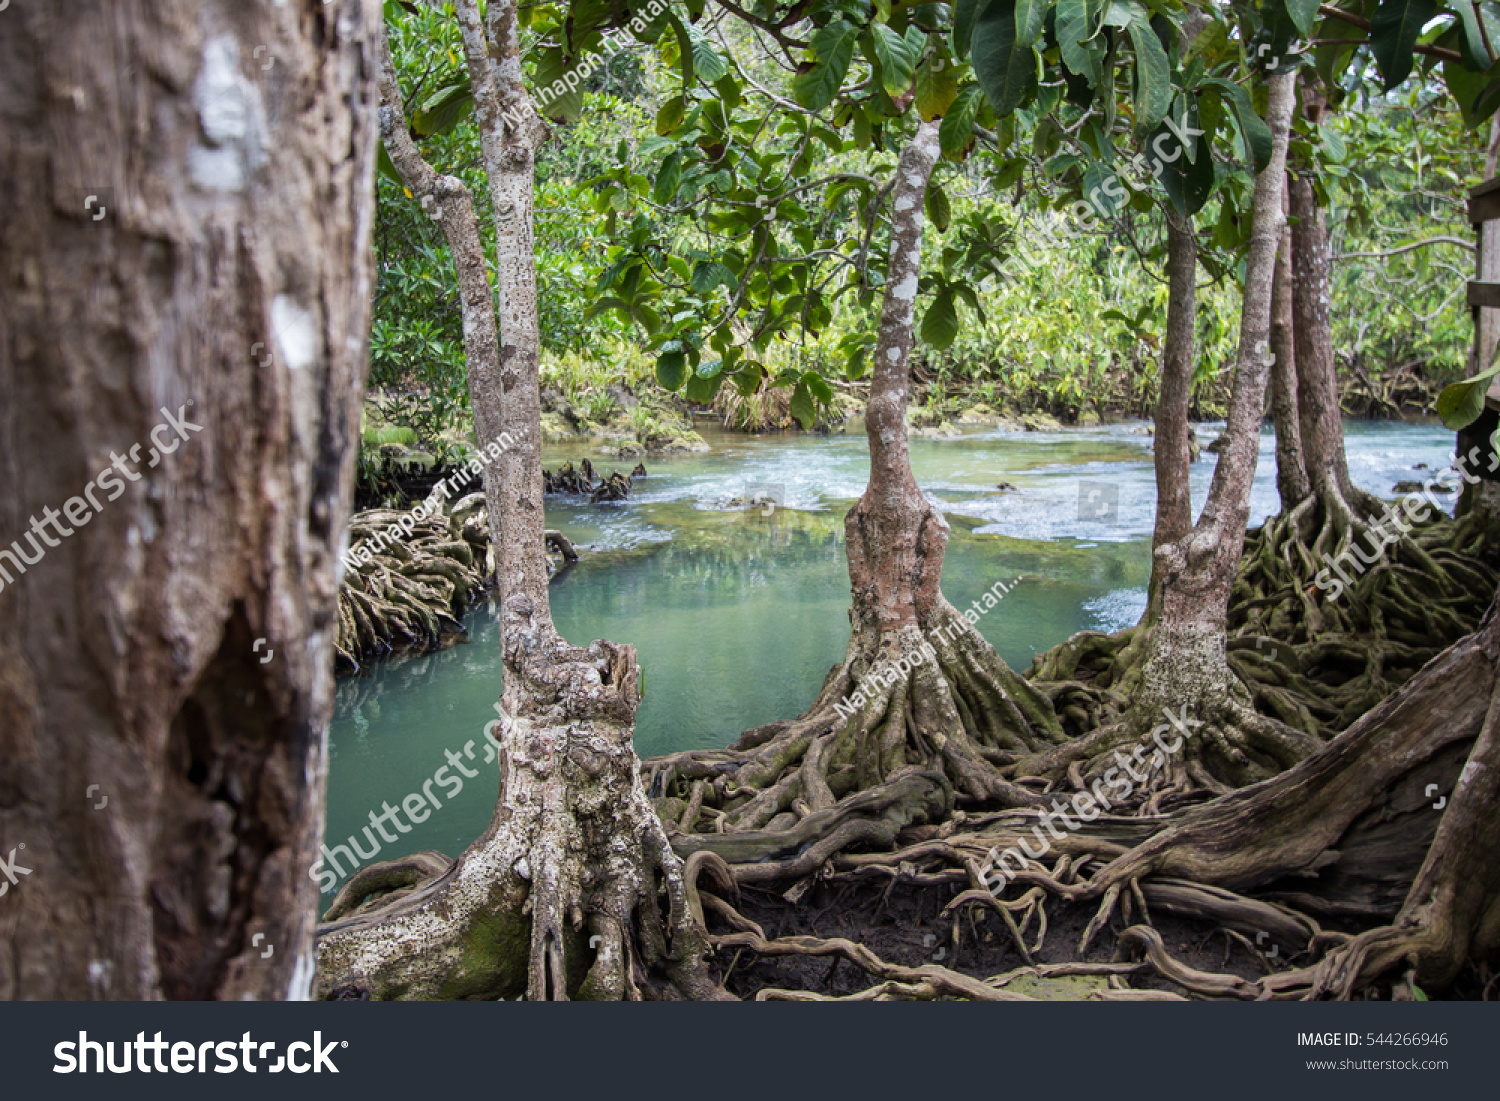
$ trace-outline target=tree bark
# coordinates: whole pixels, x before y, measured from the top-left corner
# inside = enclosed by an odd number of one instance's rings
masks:
[[[494,300],[471,194],[457,177],[438,174],[422,156],[408,130],[401,94],[385,31],[381,31],[380,136],[392,162],[406,187],[442,229],[453,256],[458,283],[467,379],[478,447],[503,452],[507,440],[502,438],[502,409],[498,336]],[[504,515],[499,468],[493,461],[482,465],[487,519],[491,521],[492,544],[500,548],[498,534]]]
[[[1331,256],[1323,213],[1316,199],[1311,166],[1298,164],[1289,182],[1289,208],[1292,221],[1293,321],[1301,441],[1305,468],[1312,492],[1332,511],[1340,530],[1379,509],[1374,498],[1351,484],[1345,455],[1331,326]],[[1303,113],[1313,123],[1320,121],[1327,106],[1322,96],[1309,82],[1302,83]]]
[[[1067,745],[1047,750],[1017,764],[1016,775],[1056,775],[1079,759],[1089,759],[1084,778],[1108,766],[1111,750],[1123,742],[1144,740],[1166,712],[1191,715],[1207,725],[1208,735],[1158,773],[1156,782],[1165,790],[1207,787],[1216,791],[1286,767],[1317,747],[1316,740],[1256,714],[1226,660],[1228,602],[1242,554],[1270,365],[1268,351],[1275,258],[1285,222],[1283,207],[1285,162],[1292,104],[1291,75],[1270,75],[1268,120],[1274,137],[1271,161],[1257,177],[1253,202],[1253,230],[1247,261],[1238,351],[1226,433],[1207,501],[1196,525],[1183,531],[1182,502],[1172,495],[1158,519],[1158,533],[1175,532],[1177,537],[1154,540],[1153,597],[1146,616],[1113,663],[1113,692],[1129,699],[1123,718]],[[1190,240],[1172,230],[1169,255],[1174,300],[1182,304],[1175,325],[1186,326],[1192,303],[1186,292],[1190,274]],[[1162,451],[1164,433],[1176,440],[1176,427],[1158,430],[1158,478],[1177,491],[1176,479],[1184,479],[1182,454]],[[1164,397],[1180,382],[1181,364],[1174,359],[1184,334],[1173,334],[1173,362],[1164,368]]]
[[[1291,230],[1289,226],[1281,234],[1273,283],[1270,350],[1272,355],[1271,408],[1275,431],[1278,493],[1283,513],[1289,513],[1311,494],[1311,487],[1303,461],[1298,404],[1298,377],[1295,356]]]
[[[475,111],[496,227],[496,283],[499,305],[498,380],[470,378],[476,422],[499,427],[506,444],[498,463],[498,505],[491,510],[501,585],[504,692],[487,732],[499,751],[499,798],[489,828],[442,874],[434,878],[410,866],[366,869],[371,898],[340,897],[338,911],[351,914],[320,928],[318,989],[324,997],[358,991],[374,998],[491,998],[524,995],[531,1000],[727,997],[706,972],[707,936],[691,905],[683,869],[645,792],[632,742],[640,679],[634,648],[601,641],[575,648],[556,632],[551,618],[544,541],[539,385],[540,340],[533,245],[534,160],[547,131],[522,83],[515,0],[493,0],[486,28],[475,0],[458,0],[455,5],[475,98]],[[401,892],[381,906],[378,891],[394,886]]]
[[[1175,216],[1168,215],[1168,267],[1169,297],[1160,392],[1155,418],[1154,464],[1157,489],[1157,507],[1152,547],[1177,542],[1189,534],[1192,527],[1190,488],[1191,455],[1188,439],[1188,418],[1195,347],[1196,299],[1196,242],[1190,220],[1180,224]]]
[[[0,221],[0,446],[10,468],[0,483],[0,531],[23,532],[31,517],[65,505],[70,534],[0,587],[0,849],[29,871],[0,886],[0,999],[305,998],[312,980],[317,887],[309,876],[322,828],[340,544],[350,510],[369,317],[378,3],[297,9],[267,0],[98,0],[73,6],[13,5],[0,41],[0,175],[8,181],[9,216]]]

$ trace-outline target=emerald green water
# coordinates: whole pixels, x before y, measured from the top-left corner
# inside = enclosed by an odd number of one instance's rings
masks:
[[[646,688],[634,737],[640,755],[728,744],[748,727],[798,714],[812,700],[829,668],[841,660],[848,638],[848,586],[841,523],[867,481],[864,435],[743,437],[709,429],[712,453],[648,458],[649,476],[626,503],[595,507],[548,499],[547,523],[564,531],[584,552],[582,561],[554,577],[550,595],[557,628],[575,644],[602,637],[637,647]],[[1127,425],[1044,434],[979,431],[951,441],[912,441],[913,468],[921,486],[943,510],[952,527],[942,586],[949,600],[963,608],[998,581],[1020,581],[977,628],[1017,669],[1079,629],[1115,630],[1133,623],[1144,606],[1155,492],[1148,438]],[[469,614],[469,642],[439,654],[374,665],[366,676],[340,681],[331,735],[326,838],[340,843],[446,768],[432,789],[441,805],[421,825],[399,816],[373,860],[431,848],[456,856],[488,824],[498,785],[497,765],[484,762],[482,729],[495,715],[501,672],[494,610],[485,606]],[[1384,496],[1419,463],[1442,466],[1453,436],[1435,425],[1347,425],[1351,472],[1361,485]],[[1275,511],[1273,440],[1264,435],[1250,522]],[[765,492],[783,502],[769,513],[723,510],[728,498]],[[1205,497],[1214,459],[1207,451],[1192,473],[1195,509]],[[574,447],[547,450],[549,467],[586,453]],[[450,751],[474,777],[448,763]]]

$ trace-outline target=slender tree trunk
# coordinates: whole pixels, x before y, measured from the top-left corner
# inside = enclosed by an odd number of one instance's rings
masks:
[[[1190,535],[1155,550],[1162,563],[1162,617],[1154,629],[1143,676],[1142,704],[1152,713],[1162,706],[1205,708],[1226,696],[1231,678],[1224,656],[1228,597],[1238,566],[1249,513],[1250,490],[1257,463],[1264,397],[1270,366],[1268,351],[1272,287],[1276,254],[1285,222],[1283,207],[1285,161],[1292,103],[1291,74],[1270,75],[1268,117],[1273,136],[1271,163],[1257,176],[1253,202],[1253,230],[1247,260],[1237,359],[1225,437],[1205,507]]]
[[[1290,765],[1317,747],[1316,740],[1256,714],[1226,659],[1228,602],[1242,554],[1270,365],[1268,349],[1275,260],[1284,225],[1284,179],[1292,103],[1291,74],[1274,74],[1268,78],[1273,157],[1256,179],[1238,349],[1227,427],[1207,502],[1195,526],[1188,527],[1183,518],[1186,462],[1179,448],[1183,360],[1178,358],[1190,344],[1192,239],[1175,226],[1168,230],[1172,296],[1169,306],[1169,353],[1163,371],[1163,425],[1157,432],[1157,480],[1170,492],[1160,501],[1153,562],[1153,592],[1146,616],[1112,663],[1111,691],[1130,700],[1120,722],[1100,724],[1088,736],[1042,752],[1017,764],[1016,775],[1060,775],[1080,760],[1089,762],[1080,775],[1087,780],[1112,765],[1114,748],[1142,738],[1150,751],[1148,731],[1162,721],[1164,711],[1192,716],[1207,725],[1208,734],[1155,774],[1156,799],[1166,792],[1206,787],[1220,790]]]
[[[1168,260],[1169,298],[1160,392],[1156,413],[1154,462],[1157,490],[1157,507],[1152,547],[1177,542],[1188,535],[1192,527],[1190,488],[1191,455],[1188,440],[1192,373],[1195,356],[1196,290],[1196,241],[1190,221],[1182,224],[1173,216],[1168,216]]]
[[[522,83],[515,0],[493,0],[486,28],[475,0],[457,0],[456,9],[475,98],[475,110],[496,225],[496,285],[499,303],[498,383],[473,387],[476,421],[500,428],[508,443],[499,460],[499,503],[491,512],[501,583],[505,682],[498,720],[485,729],[499,748],[499,799],[487,832],[451,864],[429,855],[367,867],[345,885],[319,934],[319,993],[330,997],[357,991],[375,998],[485,998],[525,996],[533,1000],[726,997],[706,972],[707,937],[691,899],[683,869],[645,792],[631,738],[641,682],[633,648],[596,640],[588,648],[573,647],[555,631],[550,612],[540,456],[539,333],[533,242],[534,157],[547,131]]]
[[[1272,356],[1271,407],[1276,439],[1277,487],[1283,513],[1289,513],[1311,494],[1311,487],[1303,461],[1298,404],[1298,377],[1295,356],[1291,230],[1289,226],[1283,230],[1278,251],[1273,285],[1270,348]]]
[[[435,172],[422,156],[408,130],[401,94],[386,35],[381,33],[380,134],[388,155],[406,187],[442,229],[455,261],[464,343],[466,375],[479,450],[504,450],[500,412],[503,407],[499,365],[499,348],[494,301],[486,259],[471,195],[460,179]],[[492,541],[499,559],[499,526],[503,521],[501,482],[497,465],[491,461],[483,466],[487,518],[491,521]]]
[[[1298,164],[1289,183],[1289,208],[1292,221],[1293,320],[1301,443],[1310,488],[1333,514],[1338,529],[1379,509],[1375,499],[1352,485],[1345,455],[1331,326],[1331,255],[1324,217],[1316,199],[1312,168]],[[1303,114],[1313,123],[1321,120],[1326,102],[1311,84],[1303,82]]]
[[[0,997],[45,999],[300,998],[311,988],[317,886],[309,876],[322,828],[340,544],[349,514],[369,318],[378,3],[348,2],[311,11],[266,0],[98,0],[69,6],[12,4],[0,38],[0,174],[7,182],[7,214],[0,223],[0,450],[10,466],[0,484],[0,531],[7,540],[59,506],[67,515],[36,546],[48,552],[20,573],[6,546],[0,561],[0,854],[27,869],[13,884],[0,879]]]

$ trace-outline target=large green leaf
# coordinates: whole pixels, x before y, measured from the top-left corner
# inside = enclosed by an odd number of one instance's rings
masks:
[[[1150,145],[1154,157],[1159,148],[1167,151],[1169,156],[1174,152],[1179,154],[1174,160],[1164,163],[1161,175],[1161,182],[1175,211],[1182,217],[1189,217],[1202,209],[1211,193],[1215,178],[1210,140],[1198,139],[1193,150],[1184,149],[1182,143],[1168,126],[1162,125],[1153,136]],[[1186,114],[1186,123],[1196,128],[1195,111]]]
[[[1204,82],[1223,89],[1227,95],[1258,172],[1269,162],[1272,152],[1273,139],[1269,126],[1255,111],[1248,92],[1241,86],[1226,80],[1215,78]]]
[[[958,89],[958,69],[951,61],[943,56],[946,51],[939,50],[923,60],[916,73],[913,91],[914,103],[922,120],[930,121],[946,114],[955,101]]]
[[[1484,72],[1493,66],[1497,58],[1491,56],[1490,48],[1500,49],[1500,20],[1480,4],[1464,0],[1454,0],[1453,6],[1460,17],[1462,32],[1460,40],[1460,50],[1465,66],[1477,72]],[[1484,16],[1481,25],[1481,11]],[[1489,42],[1486,47],[1486,36]]]
[[[951,38],[953,55],[961,61],[969,55],[976,18],[988,0],[955,0],[953,12],[953,25]]]
[[[667,352],[657,358],[655,371],[658,382],[669,391],[676,391],[681,387],[687,375],[686,358],[683,352]]]
[[[1440,392],[1436,405],[1437,413],[1447,427],[1455,431],[1465,428],[1482,414],[1486,395],[1492,381],[1500,371],[1500,361],[1472,378],[1448,385]]]
[[[924,317],[921,329],[921,340],[937,350],[945,350],[951,346],[958,332],[958,319],[952,295],[947,290],[937,296],[929,307]]]
[[[1320,0],[1285,0],[1286,11],[1300,36],[1307,37],[1311,36],[1318,12]]]
[[[1034,88],[1036,75],[1035,55],[1031,47],[1018,45],[1016,37],[1014,0],[987,0],[977,17],[973,33],[972,59],[975,75],[998,116],[1006,116],[1022,103]]]
[[[815,60],[811,69],[794,77],[792,84],[793,96],[800,105],[814,111],[820,110],[833,101],[850,66],[859,33],[858,28],[839,17],[812,35],[811,45]]]
[[[1086,80],[1091,88],[1102,82],[1101,62],[1104,50],[1103,42],[1093,37],[1097,27],[1092,25],[1090,0],[1060,0],[1057,7],[1056,34],[1063,62],[1069,71]]]
[[[1042,31],[1047,14],[1052,6],[1052,0],[1016,0],[1014,17],[1016,28],[1016,43],[1022,46],[1031,46],[1036,42]]]
[[[449,131],[472,110],[474,103],[471,82],[467,76],[455,83],[434,93],[412,117],[412,127],[419,137],[428,137]]]
[[[1423,28],[1433,17],[1437,9],[1437,0],[1382,0],[1371,21],[1370,31],[1371,49],[1388,91],[1400,83],[1410,74],[1414,59],[1413,48]]]
[[[815,422],[816,410],[813,398],[805,380],[798,382],[790,402],[790,412],[804,430],[811,429]]]
[[[872,29],[872,38],[875,55],[880,64],[883,90],[893,99],[900,97],[911,87],[917,63],[920,57],[921,46],[912,47],[908,40],[883,24],[876,24]]]
[[[708,39],[689,26],[688,30],[692,41],[692,54],[696,75],[706,83],[713,84],[729,73],[729,64],[715,49]]]
[[[949,110],[943,117],[939,131],[940,149],[945,156],[957,158],[974,144],[974,124],[983,99],[983,93],[977,84],[968,84],[960,90]]]
[[[732,288],[736,285],[737,279],[733,272],[723,263],[716,261],[698,261],[694,267],[691,279],[691,289],[700,296],[705,296],[721,285]]]
[[[939,232],[946,232],[951,221],[951,205],[943,189],[935,184],[929,184],[926,193],[924,206],[927,217]]]
[[[664,159],[653,184],[653,200],[660,205],[668,205],[674,200],[681,180],[682,154],[679,150],[674,150]]]
[[[539,112],[546,118],[560,122],[572,122],[577,120],[582,112],[583,99],[582,82],[577,82],[570,90],[564,81],[568,72],[575,68],[557,47],[543,51],[538,61],[535,73],[535,91],[534,96]]]
[[[688,401],[706,405],[712,402],[724,378],[720,371],[710,376],[706,377],[696,373],[688,379],[684,394]]]
[[[1135,50],[1135,97],[1136,127],[1139,134],[1155,129],[1165,116],[1169,107],[1172,93],[1169,61],[1160,41],[1150,24],[1148,11],[1138,4],[1132,3],[1128,32]]]

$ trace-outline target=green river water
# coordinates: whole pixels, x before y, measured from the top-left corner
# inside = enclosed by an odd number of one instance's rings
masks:
[[[647,458],[648,476],[625,503],[591,507],[549,497],[546,523],[567,533],[584,555],[553,579],[550,598],[557,627],[574,644],[604,638],[636,646],[646,682],[634,738],[640,755],[728,744],[749,727],[801,712],[848,643],[848,589],[842,517],[863,490],[869,467],[864,434],[743,436],[701,429],[713,452]],[[1155,495],[1149,438],[1133,424],[1051,433],[972,431],[959,439],[911,442],[915,476],[952,525],[942,584],[948,600],[963,608],[1000,580],[1014,587],[977,627],[1016,669],[1081,628],[1115,630],[1134,623],[1144,606]],[[487,825],[496,799],[497,765],[484,762],[482,729],[495,716],[501,673],[494,609],[486,605],[469,613],[469,642],[437,654],[376,664],[363,676],[340,681],[331,732],[326,836],[331,847],[355,835],[361,859],[338,858],[341,867],[433,848],[455,857]],[[1454,437],[1438,425],[1348,423],[1350,473],[1363,487],[1389,498],[1395,481],[1420,477],[1415,465],[1444,466]],[[365,834],[371,813],[398,806],[435,777],[439,804],[419,824],[400,814]],[[1273,437],[1265,431],[1252,504],[1252,525],[1275,510]],[[1206,451],[1193,470],[1193,506],[1202,507],[1216,457]],[[727,511],[728,498],[773,496],[780,506],[752,511]],[[588,453],[577,446],[546,449],[548,468]],[[1206,443],[1220,425],[1198,430]]]

